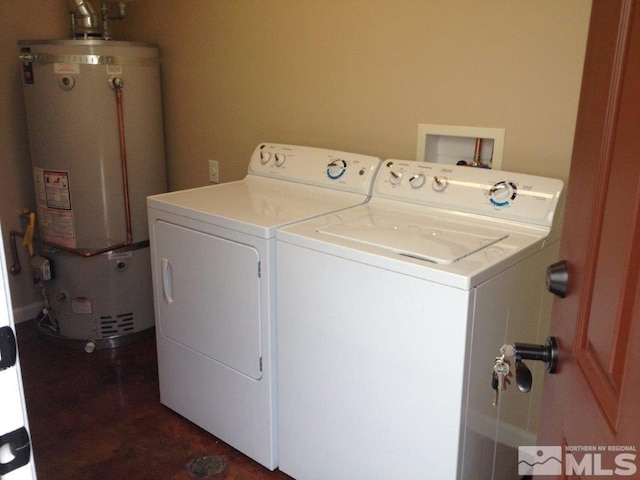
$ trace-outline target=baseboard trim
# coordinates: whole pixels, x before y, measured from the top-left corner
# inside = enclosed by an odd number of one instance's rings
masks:
[[[16,324],[24,322],[35,318],[38,314],[44,307],[44,302],[34,302],[34,303],[13,309],[14,323]]]

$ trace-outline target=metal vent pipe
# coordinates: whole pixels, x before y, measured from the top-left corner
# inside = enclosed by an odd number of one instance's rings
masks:
[[[84,29],[97,29],[100,25],[100,19],[97,12],[91,3],[87,0],[68,0],[69,5],[75,15],[76,22],[80,21],[80,26]]]
[[[107,0],[102,0],[102,6],[99,12],[93,6],[89,0],[66,0],[70,8],[71,24],[71,39],[97,37],[107,40],[111,40],[111,22],[114,20],[120,20],[125,18],[126,8],[126,0],[122,0],[118,2],[118,11],[111,14]],[[115,0],[109,0],[113,3]]]

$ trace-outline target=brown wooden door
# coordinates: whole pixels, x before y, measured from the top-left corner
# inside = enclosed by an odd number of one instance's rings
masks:
[[[594,0],[593,4],[567,199],[560,256],[569,264],[569,286],[566,298],[554,300],[551,334],[557,337],[560,345],[558,374],[545,376],[538,446],[561,446],[563,473],[555,478],[615,478],[624,474],[629,478],[640,478],[640,440],[640,77],[640,6],[636,0]]]

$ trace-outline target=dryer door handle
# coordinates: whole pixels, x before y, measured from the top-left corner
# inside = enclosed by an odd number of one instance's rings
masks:
[[[171,264],[168,259],[162,257],[161,265],[162,285],[163,293],[163,297],[166,303],[170,304],[173,303],[173,281],[172,268]]]

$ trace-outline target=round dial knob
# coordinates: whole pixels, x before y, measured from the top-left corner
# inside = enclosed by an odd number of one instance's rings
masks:
[[[286,156],[284,153],[276,153],[275,156],[275,165],[279,167],[280,166],[282,166],[285,162],[287,157]]]
[[[511,201],[515,199],[517,193],[517,189],[516,185],[512,182],[501,181],[492,186],[489,192],[489,198],[491,203],[497,206],[506,206]]]
[[[327,166],[327,174],[329,178],[333,179],[337,179],[344,175],[347,166],[346,161],[341,159],[337,159],[330,162]]]
[[[409,180],[410,185],[415,189],[417,189],[423,186],[425,182],[425,178],[424,174],[420,173],[418,174],[414,174]]]
[[[438,191],[438,192],[443,191],[447,188],[448,184],[448,178],[443,176],[434,176],[434,179],[432,185],[433,190]]]
[[[265,164],[269,162],[271,156],[269,152],[262,151],[261,153],[260,151],[260,160],[261,164]]]
[[[401,182],[403,178],[403,173],[401,172],[397,172],[392,170],[391,172],[390,170],[390,175],[389,180],[392,185],[399,185]]]

